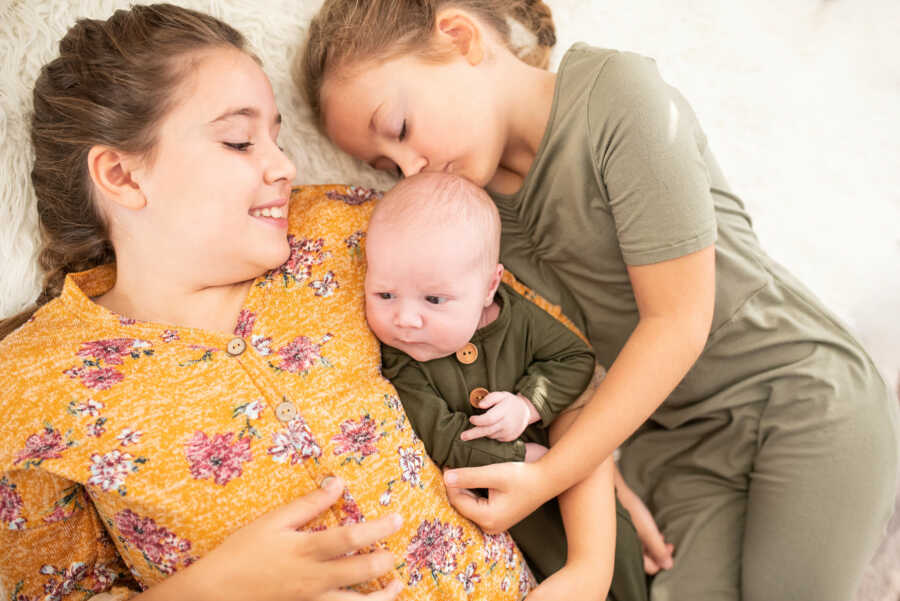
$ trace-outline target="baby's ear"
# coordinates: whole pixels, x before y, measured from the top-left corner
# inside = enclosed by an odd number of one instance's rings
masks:
[[[497,290],[501,282],[504,271],[504,267],[502,264],[498,263],[492,274],[488,293],[486,297],[484,306],[489,306],[493,301]]]
[[[136,158],[108,146],[96,145],[91,148],[88,155],[88,164],[89,174],[96,190],[108,201],[129,209],[142,209],[146,204],[146,198],[136,177],[136,173],[140,163]]]
[[[438,12],[435,22],[436,32],[443,43],[449,43],[472,65],[480,64],[484,56],[483,37],[479,26],[468,13],[454,8],[448,8]]]

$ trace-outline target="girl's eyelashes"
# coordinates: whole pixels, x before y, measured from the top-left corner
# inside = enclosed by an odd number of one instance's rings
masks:
[[[254,145],[250,142],[243,142],[239,143],[223,142],[224,145],[239,152],[243,152]]]

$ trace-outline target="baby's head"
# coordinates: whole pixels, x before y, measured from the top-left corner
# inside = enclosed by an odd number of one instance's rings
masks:
[[[482,322],[499,285],[504,267],[498,263],[500,239],[500,219],[492,200],[481,188],[460,177],[439,173],[422,173],[402,181],[385,195],[373,212],[366,238],[367,273],[366,278],[366,314],[370,326],[379,339],[423,362],[452,354],[465,345]]]

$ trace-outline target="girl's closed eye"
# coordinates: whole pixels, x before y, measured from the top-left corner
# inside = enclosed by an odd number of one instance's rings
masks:
[[[244,152],[254,145],[249,141],[247,142],[241,142],[237,143],[229,142],[222,142],[227,147],[240,152]]]
[[[403,119],[399,134],[398,135],[398,141],[402,142],[408,136],[407,120]]]
[[[446,302],[446,297],[431,295],[429,295],[424,298],[428,303],[437,305],[442,304]]]

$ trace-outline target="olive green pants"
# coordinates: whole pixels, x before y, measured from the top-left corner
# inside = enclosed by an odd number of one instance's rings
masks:
[[[897,481],[897,400],[887,393],[880,377],[861,377],[859,365],[823,344],[789,370],[757,381],[761,400],[715,411],[668,429],[650,419],[622,449],[620,467],[626,480],[648,504],[667,540],[675,545],[674,569],[660,573],[652,582],[650,596],[653,601],[717,600],[772,601],[848,601],[854,597],[863,570],[877,548],[894,505]],[[844,396],[853,389],[853,399]]]

